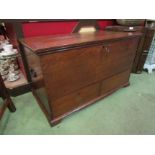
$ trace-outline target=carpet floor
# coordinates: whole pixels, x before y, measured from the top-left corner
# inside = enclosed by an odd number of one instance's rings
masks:
[[[13,100],[17,109],[16,113],[11,113],[7,110],[4,115],[4,116],[0,122],[0,134],[3,135],[74,135],[108,135],[124,134],[127,135],[134,134],[138,135],[147,134],[155,134],[155,73],[150,75],[145,72],[141,74],[132,74],[130,80],[130,86],[119,90],[111,95],[102,100],[98,101],[97,103],[90,106],[69,116],[64,119],[61,123],[54,127],[50,127],[45,117],[37,103],[31,92],[20,96],[14,97]]]

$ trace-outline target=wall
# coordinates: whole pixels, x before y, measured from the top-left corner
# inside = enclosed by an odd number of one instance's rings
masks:
[[[26,22],[22,24],[23,31],[24,35],[24,37],[31,37],[35,36],[50,35],[63,34],[67,34],[72,33],[74,29],[77,25],[78,24],[78,20],[73,20],[69,21],[60,21],[44,22],[31,22],[33,23]],[[100,29],[102,30],[107,26],[109,25],[113,25],[113,20],[98,20],[97,22]]]

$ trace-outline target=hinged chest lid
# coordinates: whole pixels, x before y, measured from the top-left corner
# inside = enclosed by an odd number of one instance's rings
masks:
[[[82,34],[75,33],[66,35],[61,35],[45,36],[35,37],[20,39],[20,43],[34,52],[39,55],[39,54],[49,52],[47,53],[54,51],[61,51],[65,49],[77,47],[82,46],[88,46],[93,44],[97,44],[106,42],[106,41],[123,39],[128,38],[140,37],[143,34],[139,32],[125,33],[127,32],[118,32],[102,31],[98,31],[94,33]]]

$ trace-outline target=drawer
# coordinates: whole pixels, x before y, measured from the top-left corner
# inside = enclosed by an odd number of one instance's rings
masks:
[[[109,92],[114,90],[122,86],[128,82],[130,74],[130,70],[126,70],[128,71],[125,71],[109,78],[105,80],[102,81],[101,88],[101,95],[102,95]]]
[[[62,115],[73,111],[77,109],[81,106],[88,103],[90,101],[98,97],[99,95],[99,87],[100,83],[95,83],[97,84],[94,84],[85,88],[81,89],[78,91],[74,93],[72,93],[63,97],[60,98],[55,101],[53,101],[51,105],[52,107],[52,109],[53,117],[57,117]]]

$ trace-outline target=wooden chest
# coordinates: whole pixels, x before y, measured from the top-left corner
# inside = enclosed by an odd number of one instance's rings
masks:
[[[141,37],[141,33],[137,32],[133,33],[113,32],[108,32],[100,31],[95,33],[89,34],[79,34],[61,35],[41,37],[36,37],[23,39],[19,40],[25,52],[31,76],[33,91],[34,94],[52,126],[58,123],[66,116],[89,105],[106,96],[110,94],[120,88],[129,85],[129,79],[130,73],[140,37]]]

